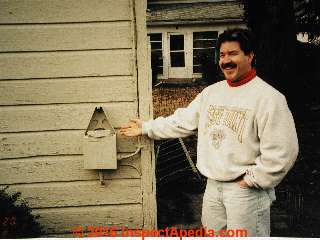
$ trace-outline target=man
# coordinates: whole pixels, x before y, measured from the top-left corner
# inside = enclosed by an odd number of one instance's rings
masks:
[[[233,230],[244,229],[248,232],[248,236],[270,236],[270,205],[275,198],[274,187],[278,185],[295,162],[298,152],[298,142],[293,118],[283,95],[258,77],[252,63],[254,57],[253,38],[250,30],[240,29],[231,29],[224,32],[219,36],[217,47],[220,51],[219,65],[226,79],[204,89],[190,104],[187,108],[177,109],[173,115],[165,118],[161,117],[151,121],[143,122],[138,119],[134,119],[120,130],[121,134],[128,136],[135,136],[146,134],[151,138],[157,139],[184,137],[198,132],[197,166],[200,172],[208,178],[206,189],[203,199],[202,214],[202,224],[208,229],[228,229]]]

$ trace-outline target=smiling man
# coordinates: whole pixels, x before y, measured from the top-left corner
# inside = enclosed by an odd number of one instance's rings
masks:
[[[253,69],[251,65],[254,55],[252,49],[248,49],[248,45],[242,50],[240,46],[240,42],[236,41],[227,41],[227,36],[225,35],[221,35],[220,41],[218,45],[220,48],[220,56],[219,65],[229,83],[234,84],[243,84],[244,76],[248,75],[245,79],[252,79],[255,74],[255,70]],[[225,42],[222,42],[224,36],[225,36],[226,40]]]
[[[298,142],[293,118],[284,96],[256,75],[256,71],[252,66],[254,55],[253,39],[251,31],[244,29],[230,29],[219,35],[217,46],[220,53],[219,65],[226,79],[206,88],[185,108],[177,109],[174,114],[166,118],[162,117],[144,122],[138,119],[134,119],[120,129],[120,133],[126,136],[136,136],[145,134],[154,139],[160,139],[184,137],[198,133],[197,162],[197,167],[202,174],[208,178],[202,206],[202,223],[204,227],[217,231],[221,229],[228,229],[233,230],[242,229],[246,230],[249,236],[270,236],[270,207],[273,200],[275,200],[274,187],[279,184],[295,162],[298,152]]]

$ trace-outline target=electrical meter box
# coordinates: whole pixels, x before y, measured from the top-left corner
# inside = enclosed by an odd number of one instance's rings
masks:
[[[117,169],[117,160],[116,137],[116,133],[114,129],[109,120],[106,110],[102,107],[96,107],[90,121],[85,133],[83,144],[84,164],[84,169]]]

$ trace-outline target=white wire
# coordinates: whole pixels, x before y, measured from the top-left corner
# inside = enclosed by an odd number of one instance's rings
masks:
[[[140,147],[142,146],[138,147],[136,151],[134,153],[122,156],[122,157],[117,158],[117,160],[122,160],[123,159],[132,157],[137,154],[141,151],[142,147]]]

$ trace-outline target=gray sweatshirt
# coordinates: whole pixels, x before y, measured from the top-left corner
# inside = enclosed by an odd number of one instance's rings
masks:
[[[184,137],[195,134],[198,128],[197,167],[204,176],[219,181],[231,181],[242,175],[249,186],[266,189],[275,187],[284,177],[296,160],[298,152],[298,141],[293,118],[285,98],[282,94],[258,77],[256,77],[246,84],[236,87],[229,86],[226,81],[221,81],[206,88],[185,108],[177,109],[173,115],[165,118],[161,117],[142,123],[142,133],[154,139],[162,139]]]

